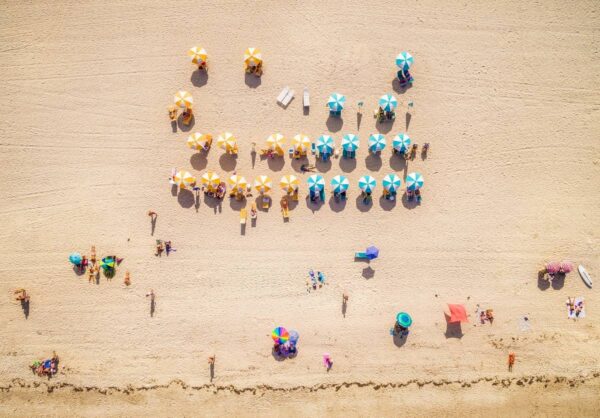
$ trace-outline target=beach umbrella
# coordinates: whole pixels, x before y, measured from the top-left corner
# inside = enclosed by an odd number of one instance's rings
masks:
[[[217,188],[220,184],[221,180],[219,176],[214,172],[212,171],[208,171],[201,176],[201,183],[206,186],[207,186],[209,190],[213,190]]]
[[[204,147],[208,145],[212,139],[212,136],[208,134],[202,134],[197,132],[190,135],[187,140],[187,144],[191,149],[200,150],[204,149]]]
[[[334,192],[337,193],[341,193],[348,190],[349,186],[349,182],[346,176],[340,175],[336,175],[331,181],[331,185]]]
[[[396,58],[396,65],[400,68],[405,71],[409,69],[412,64],[414,63],[414,59],[413,57],[410,53],[406,52],[401,52]]]
[[[346,97],[343,95],[338,93],[335,93],[331,94],[328,100],[327,104],[332,111],[339,111],[343,110],[345,101],[346,101]]]
[[[237,141],[233,134],[229,132],[224,133],[220,134],[217,140],[217,145],[228,153],[233,153],[237,152]]]
[[[293,344],[296,344],[299,338],[299,336],[298,332],[294,330],[290,330],[289,333],[289,342]]]
[[[317,139],[316,143],[316,147],[319,152],[319,153],[324,154],[331,155],[333,152],[334,145],[334,141],[332,137],[328,135],[322,135]]]
[[[384,135],[380,134],[372,134],[369,138],[369,148],[371,152],[375,152],[382,151],[386,146],[386,140]]]
[[[294,150],[301,153],[306,153],[309,148],[310,148],[311,144],[309,137],[303,134],[298,134],[296,135],[295,135],[292,142]]]
[[[370,260],[377,258],[379,254],[379,250],[377,247],[373,246],[369,246],[366,250],[365,252],[367,256]]]
[[[111,257],[105,257],[107,258],[103,258],[101,263],[100,266],[102,268],[105,270],[113,269],[115,266],[115,260]]]
[[[205,49],[201,47],[195,46],[188,51],[188,55],[191,59],[192,63],[197,64],[206,63],[207,57],[207,53]]]
[[[359,139],[357,135],[351,134],[345,134],[342,139],[341,144],[342,148],[346,151],[352,152],[357,150],[359,147]]]
[[[271,190],[272,186],[272,182],[270,178],[265,175],[261,175],[255,179],[254,182],[254,187],[261,193],[267,193]]]
[[[409,314],[404,312],[401,312],[397,314],[396,318],[397,324],[404,328],[408,328],[410,327],[412,323],[412,319],[410,315]]]
[[[229,178],[228,183],[231,185],[232,189],[240,193],[242,193],[246,190],[247,186],[247,181],[244,176],[238,175],[233,175]]]
[[[360,189],[366,193],[372,193],[373,190],[376,186],[376,180],[372,177],[368,175],[362,176],[359,180],[358,184]]]
[[[312,193],[317,193],[323,190],[325,186],[325,182],[323,177],[321,175],[317,174],[312,174],[314,175],[309,176],[307,180],[308,185],[309,187],[309,191],[314,192]]]
[[[555,274],[559,272],[561,267],[561,264],[558,262],[550,262],[546,264],[546,269],[547,273],[551,274]]]
[[[418,190],[423,186],[424,182],[423,176],[419,173],[415,172],[412,172],[407,175],[405,180],[407,189],[413,191]]]
[[[80,253],[76,252],[70,254],[69,259],[70,262],[75,265],[80,265],[82,261],[82,257]]]
[[[448,304],[449,309],[450,313],[450,317],[447,323],[468,322],[468,318],[467,314],[466,309],[464,305],[454,304]]]
[[[280,187],[287,193],[291,193],[295,192],[298,188],[299,184],[299,179],[294,175],[286,175],[281,178],[280,183]]]
[[[404,153],[408,148],[411,143],[410,137],[404,133],[400,133],[395,136],[392,143],[393,148],[398,151],[402,153]]]
[[[244,54],[244,60],[247,65],[252,66],[256,66],[260,63],[262,62],[262,54],[260,50],[256,48],[247,48]]]
[[[283,344],[289,340],[289,332],[283,327],[276,327],[272,332],[271,336],[275,343],[279,344]]]
[[[183,189],[190,188],[196,183],[196,178],[192,174],[187,171],[179,171],[172,177],[172,184],[176,184],[178,186]]]
[[[285,139],[283,135],[279,133],[277,133],[270,135],[267,139],[267,145],[268,149],[269,149],[279,154],[279,155],[283,155],[284,153],[283,145],[285,141]]]
[[[391,94],[387,94],[382,96],[379,100],[379,106],[385,111],[391,112],[392,111],[396,108],[398,103],[396,98],[392,95]]]
[[[191,109],[193,105],[193,98],[191,94],[189,92],[185,91],[179,91],[175,94],[174,99],[174,101],[177,106],[184,108],[189,108]]]
[[[572,263],[567,261],[564,261],[560,263],[560,270],[558,270],[562,273],[570,273],[573,269],[573,265]]]
[[[383,178],[382,182],[383,188],[389,192],[396,192],[401,186],[401,181],[400,177],[395,174],[388,174]]]

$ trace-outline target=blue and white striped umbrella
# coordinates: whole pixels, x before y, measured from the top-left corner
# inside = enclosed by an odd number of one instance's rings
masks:
[[[358,184],[360,189],[366,193],[372,193],[373,190],[376,186],[376,180],[372,177],[368,175],[362,176],[359,180]]]
[[[396,192],[401,186],[401,179],[395,174],[388,174],[383,178],[382,182],[383,188],[389,192]]]
[[[346,101],[346,97],[343,95],[338,93],[335,93],[331,94],[327,103],[331,111],[339,111],[343,110],[345,101]]]
[[[400,152],[405,152],[408,148],[408,147],[411,143],[410,137],[407,135],[403,133],[396,135],[393,140],[392,145],[394,149]]]
[[[316,147],[319,152],[319,153],[331,155],[333,153],[334,141],[332,137],[328,135],[322,135],[317,139],[316,143]]]
[[[372,134],[369,138],[369,149],[371,152],[375,152],[382,151],[386,146],[386,140],[384,135],[380,134]]]
[[[359,147],[359,139],[357,135],[351,134],[345,134],[342,139],[341,144],[342,148],[346,151],[350,151],[351,152],[356,151]]]
[[[396,98],[392,95],[391,94],[387,94],[382,96],[379,100],[379,106],[385,111],[392,111],[396,108],[398,103]]]
[[[314,175],[309,176],[307,180],[308,185],[311,192],[319,192],[324,189],[325,184],[324,179],[322,176],[317,174],[312,174]]]
[[[336,175],[331,181],[331,185],[333,189],[333,192],[338,193],[340,193],[348,190],[349,186],[349,182],[347,178],[345,176],[341,175]]]
[[[401,52],[396,58],[396,64],[397,66],[405,71],[409,69],[412,64],[414,63],[414,59],[412,55],[410,53],[406,52]]]
[[[419,173],[415,172],[412,172],[407,175],[405,180],[407,189],[408,190],[414,191],[419,189],[423,186],[424,182],[423,176]]]

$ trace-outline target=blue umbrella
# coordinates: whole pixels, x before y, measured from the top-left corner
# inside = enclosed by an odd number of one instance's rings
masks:
[[[344,150],[349,152],[353,152],[357,150],[359,146],[359,139],[357,135],[351,134],[345,134],[342,139],[341,145]]]
[[[414,59],[413,57],[410,53],[406,52],[401,52],[396,58],[396,65],[400,68],[405,71],[409,69],[412,64],[414,63]]]
[[[382,96],[379,100],[379,106],[385,111],[390,112],[394,110],[396,108],[398,103],[396,98],[392,95],[391,94],[387,94]]]
[[[387,174],[382,181],[382,184],[385,190],[392,193],[397,191],[401,186],[401,179],[395,174]]]
[[[362,176],[359,180],[358,184],[360,189],[366,193],[372,193],[373,190],[376,186],[376,180],[372,177],[368,175]]]
[[[419,173],[415,172],[408,174],[405,180],[407,190],[414,191],[419,189],[423,186],[424,182],[423,176]]]
[[[327,103],[331,111],[339,111],[343,110],[346,99],[345,96],[338,93],[333,93],[329,98],[328,102]]]
[[[316,174],[312,174],[307,180],[308,185],[311,192],[317,193],[324,189],[325,184],[324,182],[324,178],[320,175]]]
[[[332,188],[334,193],[341,193],[348,190],[349,186],[349,182],[347,178],[345,176],[341,175],[336,175],[331,181]]]
[[[371,246],[366,249],[366,254],[368,258],[372,260],[373,259],[377,258],[379,254],[379,249],[374,246]]]
[[[318,149],[319,153],[324,154],[331,155],[333,152],[334,142],[332,137],[328,135],[322,135],[317,139],[316,144],[316,148]]]
[[[403,312],[401,312],[397,314],[396,320],[399,325],[404,328],[409,328],[412,324],[412,320],[411,316],[407,313]]]
[[[382,151],[386,146],[386,140],[384,135],[380,134],[372,134],[369,138],[369,149],[371,152],[375,152]]]
[[[80,265],[82,261],[82,257],[80,253],[75,252],[75,253],[70,254],[69,259],[70,262],[75,265]]]
[[[398,151],[403,153],[404,152],[408,149],[408,147],[411,143],[410,137],[404,133],[400,133],[395,136],[392,143],[393,148]]]

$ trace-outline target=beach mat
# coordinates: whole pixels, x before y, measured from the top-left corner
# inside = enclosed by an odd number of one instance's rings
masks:
[[[585,318],[586,313],[585,310],[584,298],[583,297],[579,297],[575,299],[574,306],[577,307],[579,303],[580,304],[584,304],[583,305],[582,309],[578,316],[576,315],[575,310],[571,312],[568,305],[568,301],[567,304],[567,310],[568,318],[571,319]]]

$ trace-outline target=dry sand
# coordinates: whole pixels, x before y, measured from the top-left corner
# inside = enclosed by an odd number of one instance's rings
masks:
[[[401,2],[217,2],[43,2],[4,2],[0,20],[0,144],[3,180],[0,186],[2,226],[0,292],[0,415],[283,415],[465,415],[594,415],[600,405],[600,324],[597,292],[586,288],[575,272],[547,288],[536,276],[544,261],[568,259],[581,264],[599,281],[600,181],[600,76],[598,3],[593,1]],[[343,133],[359,133],[362,142],[355,167],[338,159],[320,168],[328,183],[335,174],[347,174],[353,186],[345,209],[327,204],[315,210],[302,199],[285,224],[277,207],[259,214],[258,223],[241,234],[237,207],[226,199],[220,208],[203,199],[196,209],[190,194],[172,195],[167,178],[173,166],[199,175],[211,168],[223,175],[235,170],[249,178],[266,173],[276,180],[299,167],[289,161],[251,161],[250,146],[277,130],[290,137],[301,131],[314,138],[331,130],[338,143]],[[171,129],[165,109],[177,89],[188,89],[195,97],[195,132],[233,132],[240,140],[240,156],[233,161],[215,147],[204,160],[185,146],[188,131]],[[380,179],[388,172],[414,171],[425,175],[424,202],[416,208],[400,201],[392,208],[376,200],[368,210],[357,201],[356,180],[365,173]],[[365,139],[378,128],[389,138],[407,129],[403,112],[409,99],[416,103],[407,133],[418,143],[431,142],[430,157],[401,164],[387,149],[380,160],[367,156]],[[394,56],[403,49],[415,55],[413,88],[396,94],[400,102],[399,116],[393,125],[376,127],[370,114],[379,96],[393,90]],[[113,280],[91,285],[72,271],[66,259],[71,251],[87,252],[93,243],[101,256],[114,253],[126,259]],[[479,327],[473,315],[461,339],[447,333],[443,310],[446,302],[465,304],[472,316],[477,306],[495,309],[496,322]],[[299,356],[278,362],[271,355],[270,330],[279,324],[300,331]],[[34,376],[26,366],[54,349],[61,355],[61,373],[48,383]],[[242,53],[250,45],[263,49],[266,71],[260,82],[243,77]],[[408,340],[399,348],[388,333],[399,310],[410,312],[415,322]],[[209,78],[199,77],[184,54],[197,43],[209,52]],[[342,123],[327,121],[326,101],[333,90],[349,97]],[[576,322],[566,319],[565,298],[581,295],[587,299],[587,318]],[[309,267],[327,272],[327,286],[308,294],[304,282]],[[353,262],[352,254],[370,244],[379,245],[382,255],[370,265]],[[32,296],[29,319],[10,298],[12,288],[26,287]],[[153,257],[154,238],[172,239],[177,250],[171,257]],[[275,97],[286,84],[298,94],[286,110],[276,105]],[[311,114],[303,114],[300,95],[304,85],[311,89]],[[152,287],[158,295],[153,319],[145,294]],[[335,364],[328,374],[321,365],[321,353],[330,352]],[[211,385],[206,357],[217,354],[215,376]],[[357,129],[356,102],[365,100],[365,116]],[[150,235],[149,208],[159,213],[154,237]],[[509,351],[518,354],[514,373],[505,370]],[[525,314],[531,318],[531,331],[521,331],[518,323]],[[341,311],[341,292],[351,295],[345,318]],[[132,287],[122,285],[125,270],[132,272]]]

